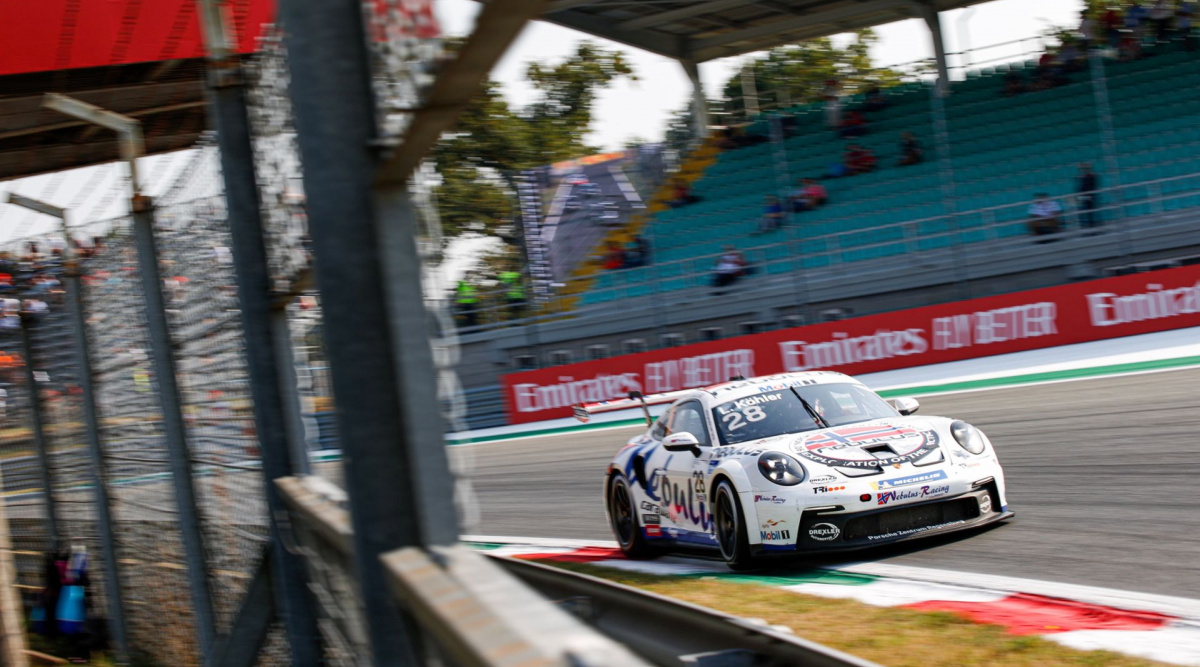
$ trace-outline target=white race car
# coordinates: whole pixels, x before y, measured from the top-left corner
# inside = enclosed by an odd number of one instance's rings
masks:
[[[700,389],[643,397],[634,391],[629,399],[577,406],[576,417],[586,421],[592,413],[641,407],[650,421],[647,405],[672,403],[645,433],[629,440],[609,465],[604,487],[607,515],[620,547],[631,558],[651,557],[669,548],[714,550],[733,568],[751,567],[759,557],[862,548],[980,526],[1013,517],[1007,506],[1003,472],[988,437],[967,423],[942,417],[916,417],[918,402],[908,397],[886,401],[858,381],[841,373],[817,371],[741,379]]]

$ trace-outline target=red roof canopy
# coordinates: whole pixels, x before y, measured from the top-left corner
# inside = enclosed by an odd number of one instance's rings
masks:
[[[196,0],[19,0],[4,3],[0,13],[0,75],[17,74],[203,57],[203,53]],[[275,18],[275,0],[226,0],[240,53],[253,52],[264,25]]]

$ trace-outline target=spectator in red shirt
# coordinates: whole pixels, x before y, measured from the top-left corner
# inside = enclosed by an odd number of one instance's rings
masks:
[[[851,143],[847,148],[844,155],[844,164],[847,172],[852,175],[856,174],[869,173],[875,169],[877,162],[876,156],[868,149],[862,147],[855,143]]]
[[[842,138],[860,137],[865,135],[868,131],[868,127],[864,116],[859,111],[850,111],[845,116],[840,125],[839,133]]]
[[[1123,23],[1123,19],[1120,11],[1115,7],[1110,7],[1105,13],[1103,17],[1103,22],[1108,43],[1111,48],[1118,48],[1121,36],[1120,31]]]
[[[605,257],[604,268],[610,270],[614,270],[624,268],[625,264],[625,254],[622,246],[614,241],[607,244]]]

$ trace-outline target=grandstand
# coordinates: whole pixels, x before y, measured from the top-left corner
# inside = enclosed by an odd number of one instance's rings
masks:
[[[1088,70],[1071,75],[1067,84],[1006,99],[1001,93],[1008,70],[1029,71],[1036,65],[1031,61],[971,72],[965,81],[955,83],[945,103],[955,186],[954,211],[945,208],[943,185],[947,176],[936,158],[929,84],[912,82],[889,90],[887,109],[869,114],[870,134],[855,141],[878,155],[880,168],[872,173],[826,180],[831,202],[819,210],[797,214],[783,231],[756,237],[765,195],[780,194],[780,164],[770,142],[724,151],[692,186],[703,201],[677,209],[660,210],[647,224],[646,234],[658,240],[654,266],[598,274],[591,289],[580,289],[583,306],[708,285],[710,269],[724,244],[738,245],[767,275],[901,256],[911,252],[1026,235],[1027,206],[1035,192],[1049,192],[1071,210],[1078,163],[1093,162],[1105,188],[1117,185],[1115,174],[1106,174],[1096,99]],[[1200,54],[1165,44],[1138,61],[1105,64],[1121,185],[1148,183],[1200,172],[1200,100],[1192,91],[1200,79],[1196,67]],[[846,141],[825,127],[820,103],[783,110],[796,121],[784,142],[788,185],[799,177],[819,177],[840,160]],[[1119,199],[1127,205],[1104,212],[1109,229],[1119,219],[1200,206],[1200,195],[1174,196],[1193,184],[1178,180],[1124,188]],[[909,167],[896,167],[902,131],[913,131],[926,149],[925,162]],[[769,120],[760,120],[747,128],[748,133],[769,134]],[[844,105],[852,109],[860,100],[850,99]]]

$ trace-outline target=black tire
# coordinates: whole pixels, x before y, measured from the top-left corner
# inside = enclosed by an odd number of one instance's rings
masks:
[[[642,559],[655,557],[654,549],[648,545],[640,527],[633,501],[633,495],[628,482],[622,474],[615,474],[609,484],[607,503],[611,528],[620,548],[627,558]]]
[[[756,564],[751,552],[745,519],[736,491],[728,480],[723,479],[717,484],[714,494],[714,506],[713,511],[714,531],[722,558],[732,570],[746,570],[754,568]]]

